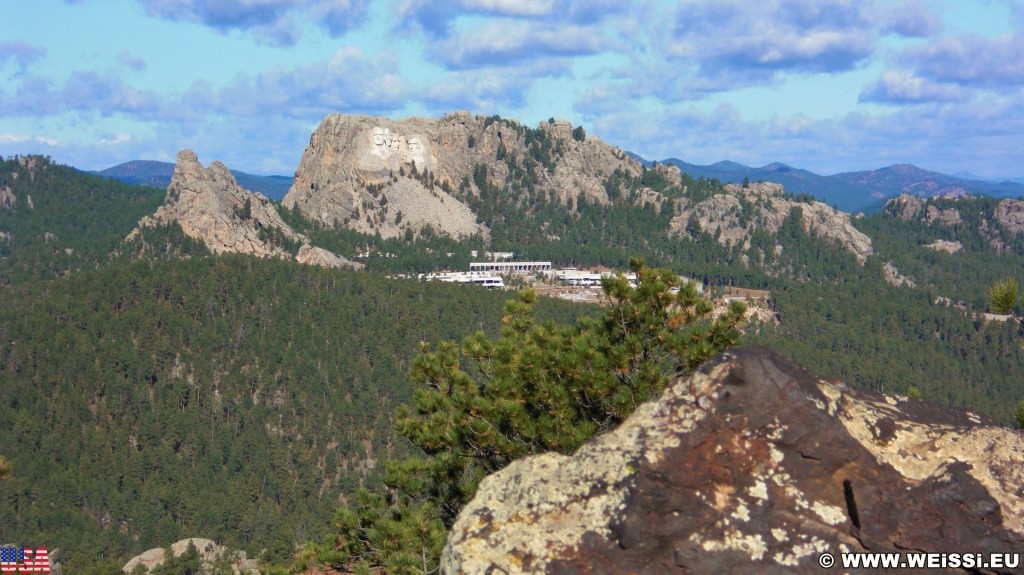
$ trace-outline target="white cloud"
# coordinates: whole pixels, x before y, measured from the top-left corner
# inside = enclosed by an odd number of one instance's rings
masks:
[[[969,95],[966,90],[954,85],[942,84],[917,76],[912,72],[904,71],[884,71],[876,83],[866,88],[860,95],[860,102],[914,103],[919,102],[956,101],[968,99]]]
[[[197,22],[221,30],[253,31],[256,38],[266,43],[274,45],[292,45],[299,40],[299,28],[295,20],[302,18],[324,28],[333,36],[340,36],[361,25],[365,20],[369,6],[369,0],[136,0],[144,6],[150,15],[170,20]]]
[[[461,7],[468,10],[515,16],[537,16],[550,14],[555,4],[554,0],[462,0]]]
[[[0,134],[0,144],[15,144],[30,143],[41,144],[49,146],[57,146],[61,145],[60,139],[36,136],[31,136],[19,134],[7,134]]]
[[[131,134],[125,133],[118,133],[114,134],[109,134],[102,137],[97,141],[97,145],[118,145],[130,142],[132,138]]]
[[[511,21],[498,21],[462,34],[454,36],[437,44],[434,51],[439,59],[451,68],[460,69],[494,66],[501,66],[548,57],[565,57],[595,54],[607,49],[610,44],[602,30],[588,26],[557,26]]]
[[[946,37],[935,40],[922,47],[909,49],[900,60],[903,64],[914,68],[919,74],[941,82],[948,82],[997,89],[1016,89],[1024,86],[1024,31],[994,39],[975,37]]]

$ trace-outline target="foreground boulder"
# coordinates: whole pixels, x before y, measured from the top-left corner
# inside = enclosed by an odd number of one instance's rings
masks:
[[[452,530],[441,562],[444,573],[821,573],[820,553],[917,551],[938,552],[1007,553],[1024,550],[1024,436],[977,415],[904,398],[872,394],[818,378],[771,351],[757,348],[727,352],[691,377],[675,381],[659,400],[645,404],[617,430],[590,442],[571,457],[549,454],[522,459],[484,480],[476,497],[464,510]]]

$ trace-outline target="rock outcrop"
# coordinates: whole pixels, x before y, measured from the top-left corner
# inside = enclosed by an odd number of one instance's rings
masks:
[[[994,214],[994,219],[1013,235],[1017,235],[1024,232],[1024,201],[1012,199],[1004,199],[997,204]]]
[[[883,279],[889,284],[896,287],[904,287],[913,288],[917,287],[916,281],[912,278],[901,273],[892,262],[886,262],[882,267]]]
[[[926,199],[915,197],[908,194],[901,194],[897,197],[886,201],[886,210],[899,219],[906,221],[913,221],[919,219],[924,212],[926,204]]]
[[[926,248],[941,252],[952,254],[958,253],[964,250],[963,243],[959,241],[938,240],[925,245]]]
[[[164,204],[153,215],[143,218],[136,229],[129,235],[129,240],[139,234],[146,227],[176,222],[186,235],[202,241],[213,253],[240,253],[263,257],[291,259],[293,255],[271,239],[270,230],[290,241],[302,244],[309,262],[332,267],[363,267],[336,255],[313,257],[308,256],[310,248],[308,238],[296,232],[283,220],[272,202],[261,194],[250,192],[239,186],[229,169],[222,162],[214,161],[208,168],[204,168],[193,151],[185,149],[179,152],[175,169]]]
[[[938,223],[950,226],[962,224],[962,216],[957,208],[948,208],[942,209],[930,204],[927,199],[913,196],[905,193],[886,202],[886,210],[891,214],[899,219],[906,221],[912,221],[921,220],[927,223]],[[954,198],[944,196],[944,199],[954,199]]]
[[[523,165],[522,159],[532,152],[546,163],[546,168],[533,173],[538,188],[564,204],[582,194],[589,202],[608,202],[604,181],[618,167],[633,176],[642,173],[643,167],[624,153],[592,137],[586,137],[565,121],[542,122],[533,134],[515,121],[456,112],[437,119],[411,118],[398,121],[367,116],[329,115],[312,135],[296,171],[294,183],[282,205],[299,208],[310,219],[389,237],[403,235],[407,229],[417,233],[427,226],[455,237],[490,234],[467,205],[454,196],[457,190],[462,198],[479,193],[474,170],[484,165],[488,182],[500,186],[513,175],[513,165]],[[665,167],[665,177],[679,182],[678,169]]]
[[[16,202],[16,198],[11,188],[0,184],[0,208],[6,208],[8,209],[13,208]]]
[[[765,230],[771,233],[777,232],[795,208],[799,208],[801,215],[801,224],[805,232],[836,244],[851,252],[862,265],[874,251],[871,239],[853,226],[848,213],[837,210],[821,202],[800,202],[784,197],[782,186],[774,183],[762,182],[742,186],[730,184],[725,186],[725,193],[697,202],[692,202],[684,198],[677,201],[676,214],[670,224],[671,230],[678,235],[686,235],[688,229],[698,228],[704,233],[715,235],[720,243],[726,246],[743,245],[744,249],[748,249],[750,236],[755,230]]]
[[[818,561],[821,553],[864,552],[937,552],[1006,553],[1024,548],[1024,436],[977,415],[916,400],[857,391],[838,382],[822,380],[767,349],[745,349],[725,353],[689,378],[675,381],[658,400],[643,405],[615,431],[591,441],[571,457],[549,454],[522,459],[486,479],[451,531],[442,560],[443,573],[822,573]]]
[[[171,545],[171,551],[176,558],[186,552],[190,543],[195,546],[200,555],[205,572],[212,572],[211,566],[218,561],[223,560],[230,565],[233,575],[259,575],[258,565],[255,560],[247,558],[247,554],[243,551],[237,551],[233,552],[209,539],[197,538],[189,538],[177,542]],[[121,569],[129,575],[138,565],[142,565],[147,572],[163,563],[165,559],[165,550],[161,548],[153,548],[129,560]]]
[[[940,209],[933,205],[929,205],[926,210],[925,221],[929,223],[937,222],[949,226],[958,225],[962,223],[962,217],[960,213],[957,209],[953,208]]]

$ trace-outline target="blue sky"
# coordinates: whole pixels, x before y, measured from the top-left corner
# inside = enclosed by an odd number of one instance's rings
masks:
[[[907,163],[948,173],[969,172],[985,177],[1024,177],[1024,2],[1013,0],[379,0],[0,0],[0,155],[40,153],[83,169],[100,169],[133,159],[173,160],[179,148],[193,148],[205,164],[217,158],[233,168],[259,174],[292,174],[312,131],[328,113],[438,117],[454,109],[513,118],[533,127],[549,117],[566,119],[609,143],[651,159],[677,158],[703,164],[727,159],[755,166],[777,161],[827,174]]]

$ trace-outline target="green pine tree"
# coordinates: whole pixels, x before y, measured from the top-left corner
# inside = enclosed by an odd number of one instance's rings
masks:
[[[1007,278],[996,282],[990,289],[989,296],[989,307],[992,313],[1001,314],[1012,314],[1020,299],[1020,292],[1018,284],[1015,278]]]

